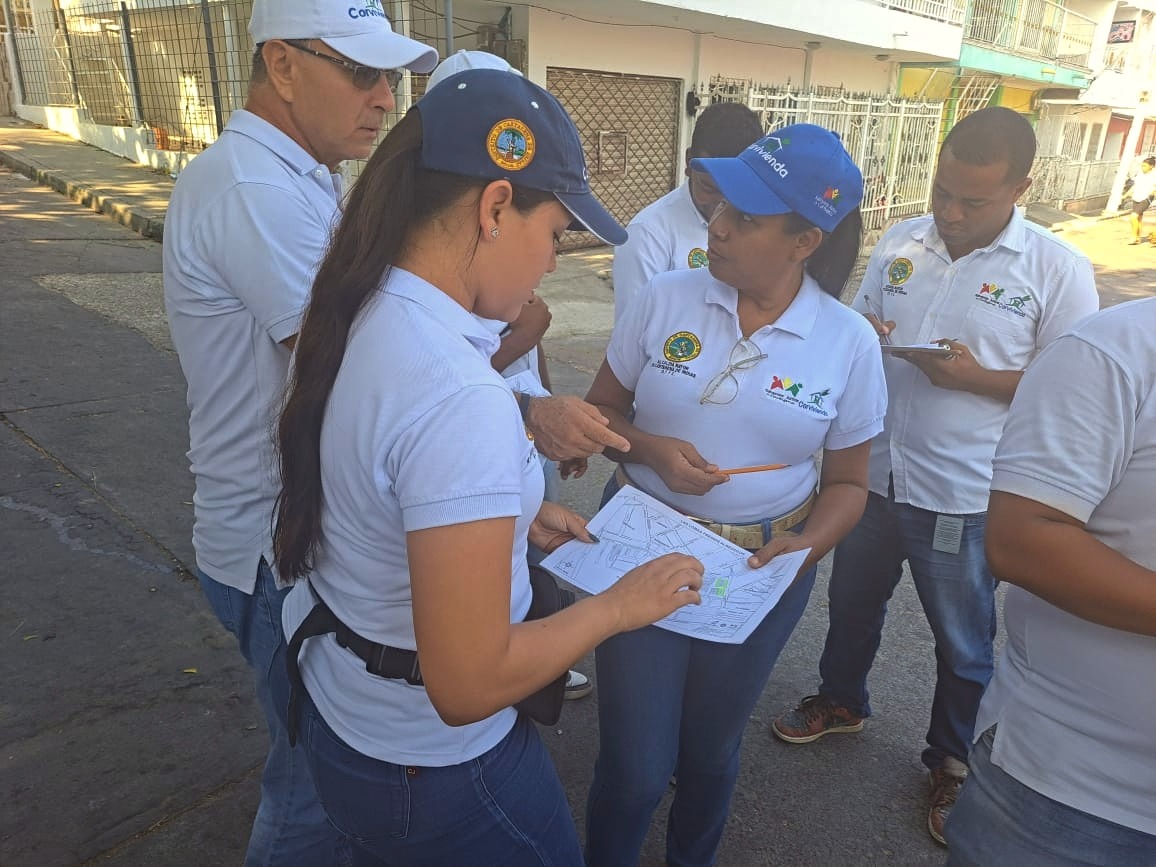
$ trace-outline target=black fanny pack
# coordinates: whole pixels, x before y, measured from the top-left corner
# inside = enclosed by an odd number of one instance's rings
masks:
[[[351,651],[363,661],[368,672],[379,677],[404,680],[413,685],[423,685],[417,652],[376,643],[353,632],[314,591],[317,602],[289,640],[286,659],[287,672],[291,687],[288,709],[287,731],[291,747],[296,743],[300,696],[304,688],[299,666],[299,656],[304,640],[313,637],[334,633],[339,645]],[[551,575],[538,567],[530,567],[529,574],[532,591],[532,602],[525,620],[542,619],[574,603],[575,598],[573,592],[559,586]],[[558,678],[516,704],[514,708],[542,725],[555,725],[560,717],[567,673],[563,672]]]

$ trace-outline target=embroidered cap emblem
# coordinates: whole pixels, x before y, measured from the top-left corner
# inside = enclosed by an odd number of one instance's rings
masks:
[[[492,127],[487,138],[487,150],[492,161],[500,167],[509,171],[520,171],[531,163],[534,157],[536,148],[534,135],[526,124],[516,119],[510,118],[500,121]]]

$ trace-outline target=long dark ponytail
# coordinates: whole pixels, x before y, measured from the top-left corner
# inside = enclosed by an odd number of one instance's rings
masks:
[[[309,571],[321,532],[321,493],[320,440],[325,408],[342,361],[351,327],[360,310],[385,279],[416,216],[417,171],[422,139],[420,116],[412,109],[390,132],[372,156],[352,192],[342,218],[314,280],[310,301],[297,340],[288,396],[276,429],[282,486],[274,516],[273,537],[276,570],[283,581],[294,581]]]
[[[413,108],[393,128],[372,155],[351,194],[314,281],[310,301],[298,336],[287,398],[276,429],[282,487],[273,519],[273,542],[276,571],[282,580],[291,583],[311,572],[321,539],[322,491],[320,444],[325,410],[344,357],[350,330],[362,309],[386,279],[411,233],[472,192],[479,197],[487,180],[420,168],[423,133],[419,110]],[[514,186],[512,204],[523,214],[546,201],[557,201],[553,194]]]
[[[860,251],[862,232],[862,217],[860,209],[856,208],[845,217],[831,233],[825,233],[820,245],[806,261],[805,270],[826,293],[839,298],[853,270]],[[788,231],[799,233],[812,229],[814,225],[797,214],[791,212],[788,223]]]

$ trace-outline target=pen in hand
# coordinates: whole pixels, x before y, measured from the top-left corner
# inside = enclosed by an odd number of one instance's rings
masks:
[[[885,327],[881,309],[878,312],[869,296],[864,295],[863,300],[869,315],[874,318],[880,327]],[[888,333],[880,333],[880,343],[886,345],[891,345],[891,340]]]

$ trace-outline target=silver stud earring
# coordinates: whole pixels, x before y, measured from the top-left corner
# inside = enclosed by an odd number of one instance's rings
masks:
[[[492,238],[497,239],[500,233],[499,227],[495,226],[490,229],[490,234]]]

